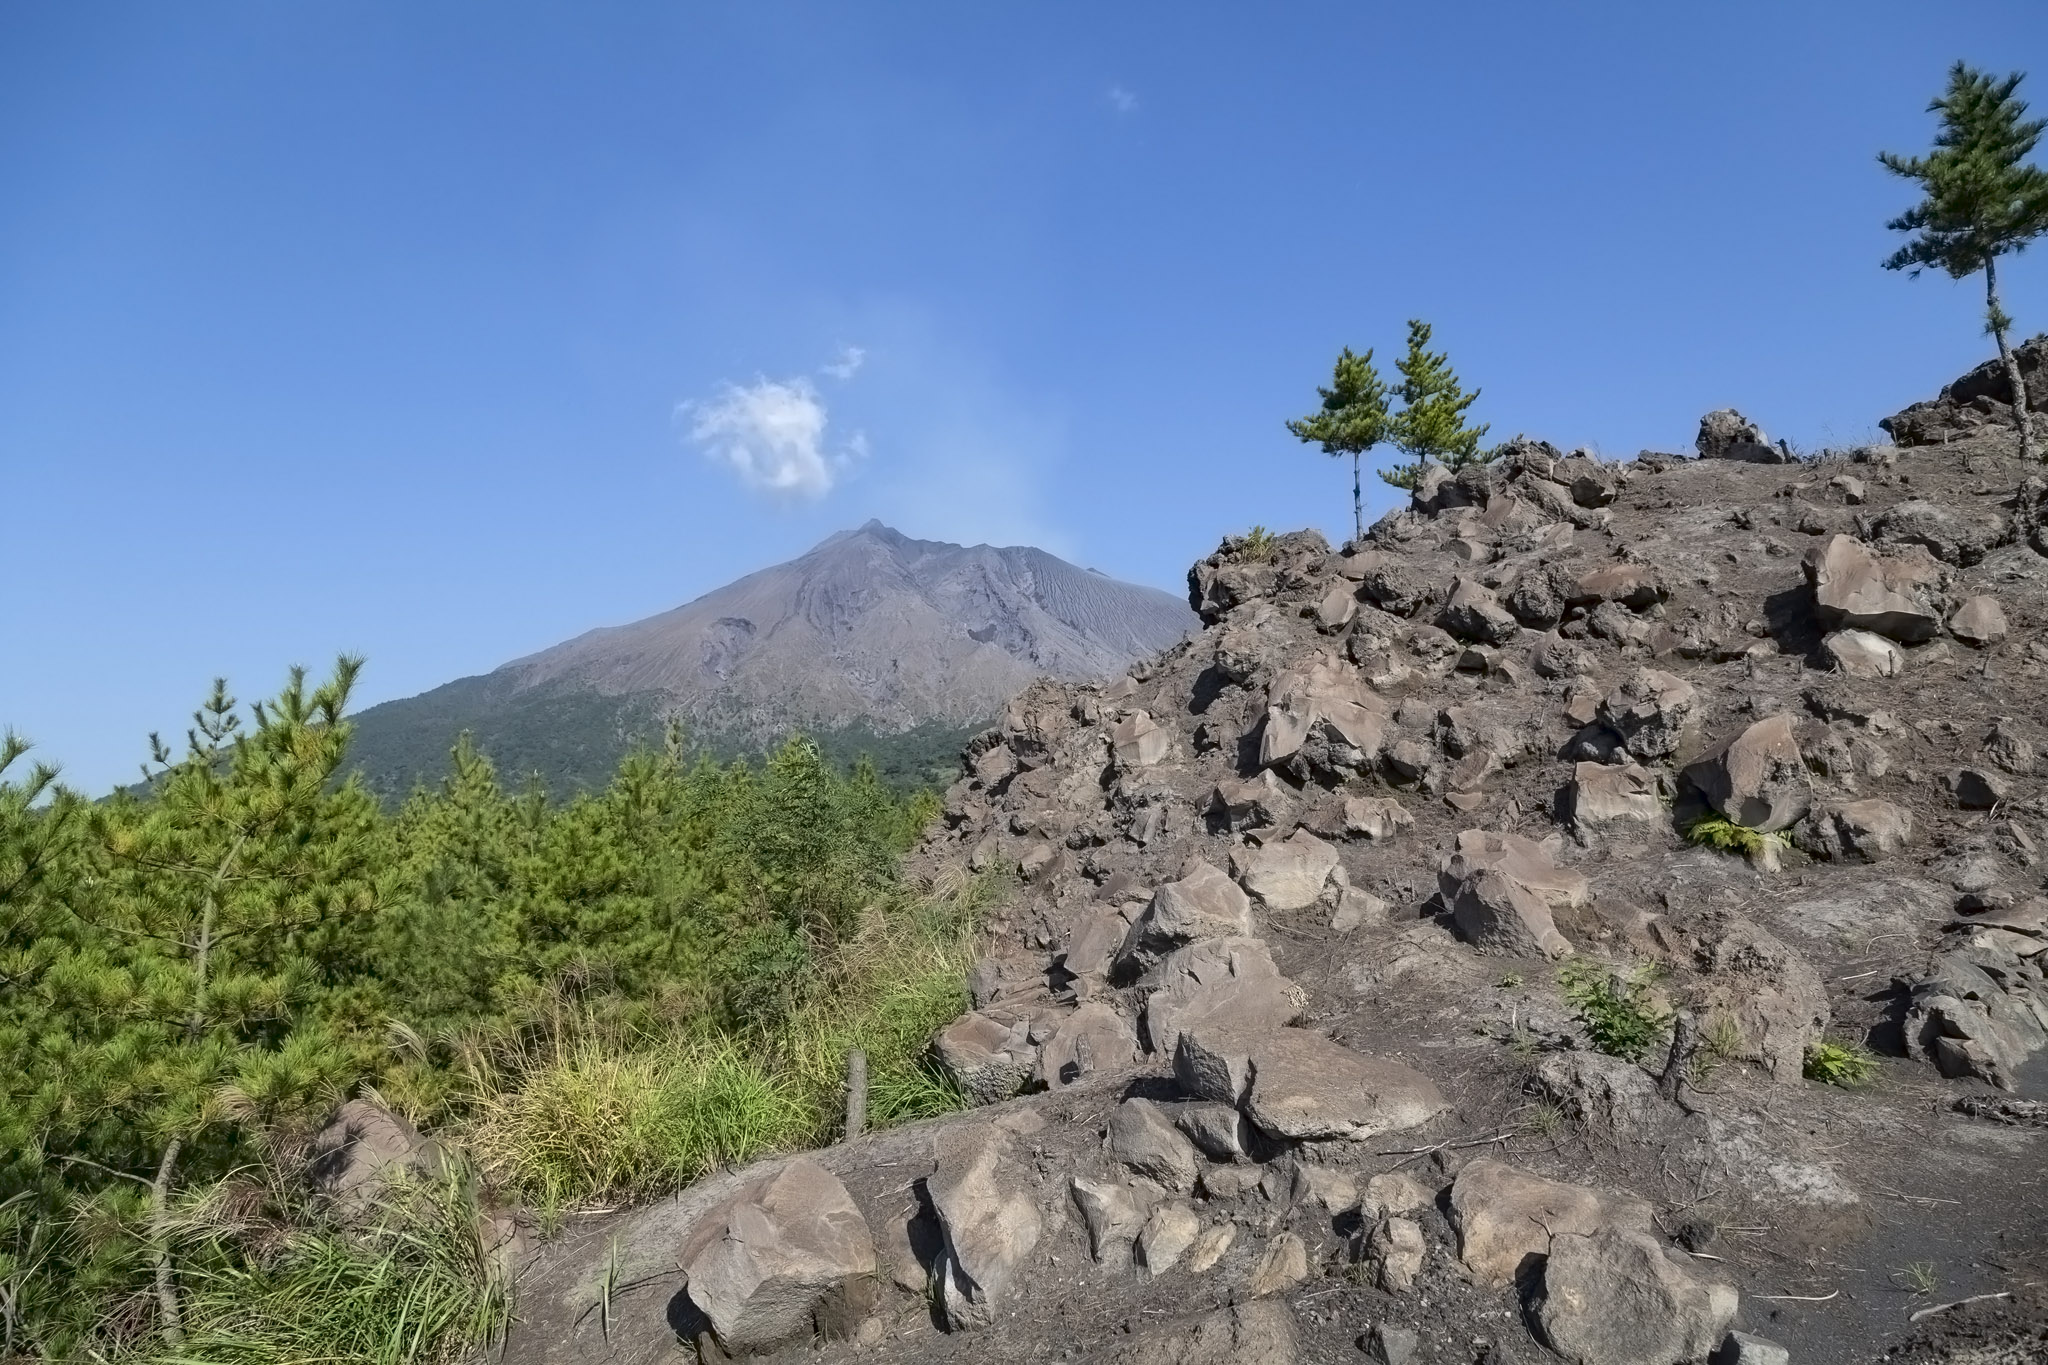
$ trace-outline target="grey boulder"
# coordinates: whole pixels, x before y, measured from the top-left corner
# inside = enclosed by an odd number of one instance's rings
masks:
[[[1685,776],[1718,811],[1733,823],[1763,833],[1784,830],[1805,815],[1812,801],[1811,780],[1789,716],[1782,713],[1758,721],[1713,748],[1685,770]]]
[[[1552,1237],[1533,1314],[1546,1339],[1559,1354],[1579,1365],[1662,1365],[1702,1359],[1723,1339],[1739,1307],[1737,1290],[1719,1282],[1700,1280],[1673,1260],[1653,1236],[1609,1226],[1585,1234],[1564,1232]]]
[[[865,1300],[878,1263],[873,1238],[862,1214],[838,1179],[812,1159],[798,1158],[720,1207],[693,1234],[682,1255],[690,1299],[703,1312],[723,1349],[732,1354],[755,1353],[814,1335],[827,1296]]]

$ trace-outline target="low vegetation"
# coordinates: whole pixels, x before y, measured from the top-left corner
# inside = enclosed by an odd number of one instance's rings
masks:
[[[1654,964],[1645,964],[1623,975],[1605,964],[1582,958],[1569,959],[1558,971],[1560,992],[1577,1012],[1595,1048],[1604,1053],[1630,1061],[1639,1061],[1668,1036],[1673,1015],[1657,1001],[1654,987],[1659,973]]]
[[[1739,854],[1753,860],[1768,860],[1787,846],[1782,836],[1750,829],[1717,814],[1709,814],[1693,821],[1684,829],[1684,838],[1691,844],[1722,852]]]
[[[868,1052],[874,1123],[940,1112],[959,1101],[923,1059],[929,1032],[959,1012],[984,883],[918,895],[898,883],[896,865],[936,807],[930,795],[897,796],[865,762],[844,771],[799,738],[758,763],[688,759],[682,737],[626,757],[606,787],[557,804],[535,785],[511,791],[467,740],[456,747],[446,778],[389,812],[349,770],[347,703],[358,665],[347,658],[317,687],[296,671],[278,696],[245,710],[217,684],[176,758],[155,740],[145,786],[94,804],[66,791],[11,738],[0,760],[0,1359],[417,1361],[452,1358],[498,1331],[506,1306],[479,1237],[478,1210],[519,1201],[548,1214],[589,1201],[647,1194],[765,1151],[817,1141],[834,1129],[847,1050]],[[333,1227],[299,1174],[306,1141],[338,1099],[368,1094],[469,1154],[463,1177],[406,1193],[371,1231]]]
[[[1876,1057],[1861,1045],[1824,1040],[1809,1047],[1804,1057],[1803,1072],[1807,1079],[1843,1087],[1855,1087],[1867,1084],[1875,1078],[1878,1067]]]

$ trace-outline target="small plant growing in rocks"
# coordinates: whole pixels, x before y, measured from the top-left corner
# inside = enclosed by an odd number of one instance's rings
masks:
[[[1822,1040],[1808,1048],[1804,1061],[1803,1072],[1808,1079],[1847,1088],[1868,1084],[1877,1072],[1877,1060],[1867,1049],[1852,1043],[1840,1043]]]
[[[1250,561],[1264,561],[1272,556],[1276,538],[1262,525],[1254,525],[1246,534],[1238,538],[1234,548],[1242,559]]]
[[[1735,823],[1718,814],[1710,814],[1692,822],[1684,831],[1687,842],[1719,851],[1740,854],[1752,860],[1767,860],[1787,845],[1781,835],[1757,831]]]
[[[1576,1009],[1596,1050],[1630,1061],[1639,1061],[1668,1034],[1673,1015],[1658,1004],[1651,993],[1659,970],[1648,963],[1623,976],[1603,964],[1575,958],[1559,969],[1559,988],[1565,999]]]

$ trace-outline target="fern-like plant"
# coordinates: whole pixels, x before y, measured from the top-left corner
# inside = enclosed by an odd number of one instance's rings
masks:
[[[1601,1052],[1630,1061],[1639,1061],[1668,1034],[1673,1016],[1657,1004],[1652,991],[1660,970],[1653,964],[1640,965],[1625,976],[1600,963],[1577,957],[1565,963],[1558,972],[1559,991],[1578,1013],[1594,1046]]]

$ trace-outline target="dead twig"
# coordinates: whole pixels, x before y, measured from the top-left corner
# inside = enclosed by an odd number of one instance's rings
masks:
[[[1909,1315],[1909,1323],[1916,1322],[1933,1315],[1970,1304],[1984,1301],[2002,1299],[2011,1297],[2011,1291],[1999,1291],[1970,1296],[1963,1299],[1931,1306],[1919,1310]]]
[[[1825,1295],[1817,1296],[1782,1295],[1752,1295],[1751,1297],[1762,1300],[1777,1302],[1806,1302],[1813,1303],[1826,1302],[1838,1297],[1842,1291],[1838,1289]]]

